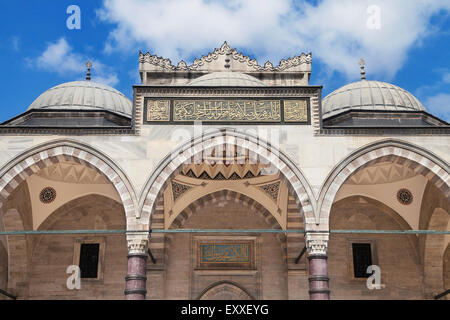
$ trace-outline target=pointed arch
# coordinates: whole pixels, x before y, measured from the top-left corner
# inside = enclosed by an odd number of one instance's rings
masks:
[[[391,139],[374,142],[355,151],[333,168],[322,186],[318,201],[318,213],[321,223],[326,223],[329,229],[329,219],[332,205],[336,195],[340,188],[353,173],[360,169],[379,162],[399,160],[397,161],[414,170],[417,174],[421,174],[440,189],[447,198],[450,196],[450,168],[447,162],[441,159],[432,153],[420,147],[404,141]]]
[[[75,140],[65,139],[48,142],[41,144],[30,149],[17,156],[11,161],[2,167],[0,171],[0,207],[1,209],[11,193],[26,179],[43,168],[60,162],[71,161],[82,164],[95,169],[107,178],[114,187],[118,194],[123,204],[127,221],[127,227],[131,229],[135,227],[136,207],[136,196],[134,190],[130,181],[123,171],[112,159],[88,145]]]
[[[262,161],[271,163],[280,173],[281,178],[296,197],[301,206],[306,229],[316,229],[315,204],[315,198],[311,187],[306,178],[297,166],[288,157],[266,142],[254,136],[240,132],[236,130],[227,128],[195,137],[188,142],[179,147],[162,161],[148,180],[140,196],[139,206],[140,218],[145,227],[150,227],[150,219],[155,207],[157,199],[160,194],[165,188],[168,182],[180,172],[184,164],[198,156],[204,151],[216,148],[222,148],[222,150],[228,150],[235,147],[246,152],[252,157],[256,157]]]
[[[212,284],[205,289],[199,296],[196,300],[217,300],[221,294],[229,294],[236,298],[234,300],[255,300],[246,290],[241,287],[236,283],[231,281],[221,281]]]
[[[197,209],[222,200],[228,200],[241,203],[256,213],[260,214],[263,219],[269,224],[271,229],[282,229],[282,227],[277,220],[273,213],[267,209],[256,200],[242,193],[226,189],[221,190],[203,195],[194,200],[180,211],[170,225],[169,229],[181,228],[182,226]]]

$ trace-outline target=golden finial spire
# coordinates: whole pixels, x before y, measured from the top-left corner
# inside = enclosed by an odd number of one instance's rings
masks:
[[[87,70],[86,77],[86,81],[90,81],[91,79],[91,73],[90,71],[92,67],[92,65],[91,61],[88,60],[86,64]]]
[[[365,72],[365,63],[364,59],[361,58],[359,62],[361,69],[361,80],[365,80],[366,79]]]

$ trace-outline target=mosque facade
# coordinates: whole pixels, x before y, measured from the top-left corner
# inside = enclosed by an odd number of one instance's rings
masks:
[[[361,80],[343,86],[323,98],[321,86],[310,85],[312,55],[303,53],[274,65],[270,61],[262,65],[225,44],[189,65],[183,61],[174,66],[170,60],[147,53],[139,53],[140,84],[133,86],[133,100],[109,86],[91,81],[91,63],[85,80],[63,83],[44,92],[24,112],[0,125],[0,299],[263,299],[447,299],[450,286],[450,165],[450,125],[429,113],[424,105],[408,91],[392,84],[366,79],[364,64],[361,60]]]

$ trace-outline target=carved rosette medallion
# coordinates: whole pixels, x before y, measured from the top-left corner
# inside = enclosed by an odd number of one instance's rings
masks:
[[[56,197],[56,191],[54,188],[50,187],[45,187],[40,193],[39,198],[42,203],[47,204],[48,204],[54,201]]]
[[[404,205],[408,205],[412,203],[413,199],[413,197],[412,193],[408,189],[402,188],[397,193],[397,198],[400,203]]]

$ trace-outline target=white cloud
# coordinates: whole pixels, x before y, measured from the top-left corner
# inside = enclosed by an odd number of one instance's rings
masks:
[[[450,83],[450,72],[447,72],[443,74],[442,81],[445,83]]]
[[[77,75],[85,74],[86,70],[86,64],[88,57],[75,52],[66,40],[65,38],[61,38],[57,41],[49,44],[42,54],[38,57],[34,59],[29,59],[29,64],[35,64],[40,69],[47,71],[56,73],[63,76],[72,75],[75,77]],[[116,73],[112,72],[111,69],[96,59],[91,59],[93,64],[92,75],[92,81],[98,82],[113,86],[117,84],[119,80]]]
[[[10,44],[12,49],[17,52],[18,50],[19,52],[20,46],[20,38],[17,36],[12,36],[10,39]]]
[[[429,112],[438,117],[448,122],[450,122],[450,94],[445,93],[441,93],[434,96],[430,97],[427,98],[424,103]]]
[[[362,57],[366,60],[368,77],[381,76],[393,77],[405,62],[409,49],[415,45],[420,45],[421,40],[436,29],[430,22],[430,18],[441,10],[450,11],[450,2],[446,0],[324,0],[315,5],[310,4],[305,1],[279,0],[231,0],[227,1],[211,0],[104,0],[102,8],[97,12],[100,19],[115,25],[105,46],[106,51],[122,50],[135,51],[138,45],[147,49],[156,50],[156,54],[171,58],[174,63],[180,60],[206,53],[226,40],[234,47],[251,52],[257,57],[260,64],[269,59],[276,64],[280,59],[299,54],[303,51],[313,51],[313,57],[321,60],[332,71],[339,71],[351,78],[359,77],[357,61]],[[367,8],[372,5],[377,5],[380,9],[380,29],[368,29],[367,24],[368,17]]]

